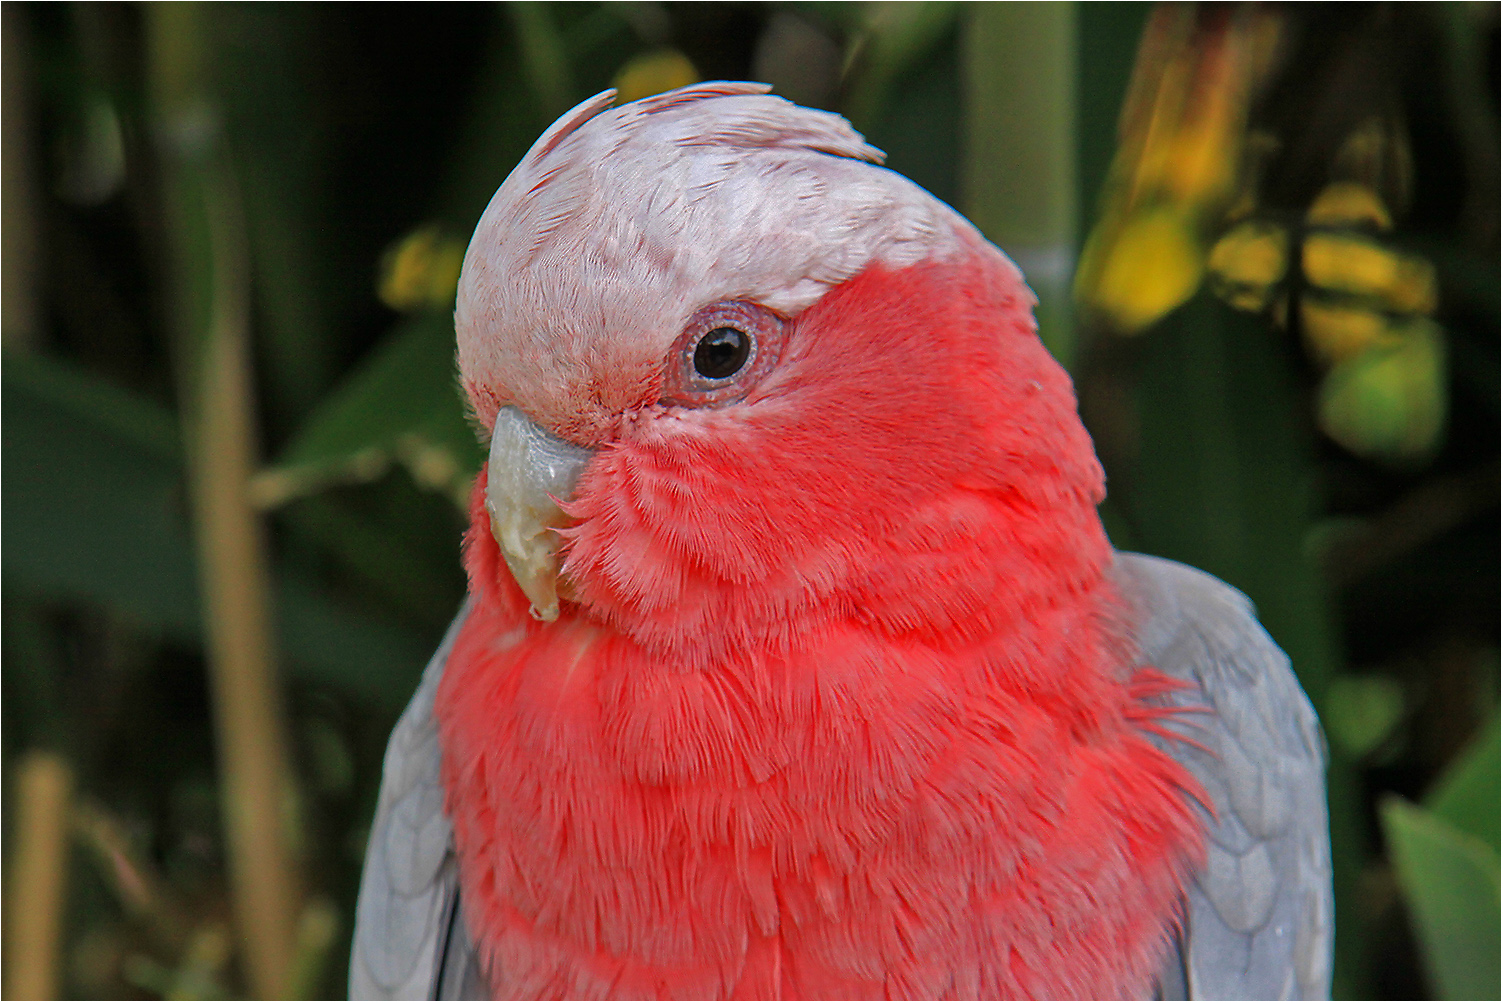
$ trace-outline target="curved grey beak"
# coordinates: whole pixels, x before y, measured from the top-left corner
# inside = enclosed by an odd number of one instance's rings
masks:
[[[553,531],[569,521],[553,499],[567,500],[573,493],[579,474],[595,451],[564,441],[536,425],[519,409],[510,405],[499,410],[493,428],[489,455],[486,503],[494,536],[517,583],[531,602],[534,617],[550,622],[559,616],[558,573],[558,535]]]

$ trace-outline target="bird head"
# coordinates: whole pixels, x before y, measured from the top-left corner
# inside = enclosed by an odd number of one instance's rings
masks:
[[[460,378],[478,420],[491,436],[484,498],[491,532],[538,618],[582,614],[660,649],[798,644],[805,632],[845,617],[891,632],[962,633],[1026,612],[1052,588],[1097,577],[1110,554],[1093,507],[1103,496],[1103,475],[1078,417],[1070,381],[1036,338],[1031,294],[1017,268],[955,211],[907,179],[878,165],[883,156],[837,115],[794,106],[757,84],[708,82],[612,108],[610,91],[573,108],[543,134],[493,197],[469,244],[459,285],[456,318]]]

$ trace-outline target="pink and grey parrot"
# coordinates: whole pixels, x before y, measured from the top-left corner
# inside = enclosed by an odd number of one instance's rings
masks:
[[[1113,551],[1097,514],[1105,482],[1065,373],[1040,344],[1021,272],[958,213],[897,173],[838,115],[796,107],[755,84],[709,82],[612,108],[612,91],[572,109],[544,133],[490,201],[466,253],[455,312],[461,383],[490,442],[463,548],[470,595],[392,736],[361,886],[349,984],[354,998],[1315,997],[1330,992],[1332,904],[1321,734],[1288,663],[1238,591],[1181,564]]]

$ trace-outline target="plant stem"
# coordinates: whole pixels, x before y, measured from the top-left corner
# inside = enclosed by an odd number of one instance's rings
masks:
[[[970,7],[963,39],[962,67],[966,107],[962,186],[965,214],[1018,264],[1039,300],[1037,315],[1041,338],[1054,356],[1067,368],[1073,366],[1074,342],[1070,305],[1076,235],[1076,156],[1077,14],[1073,4],[1042,3],[1038,4],[978,4]]]
[[[252,371],[249,343],[250,285],[244,221],[220,130],[219,107],[207,82],[209,55],[202,9],[196,3],[148,7],[152,79],[171,257],[168,276],[174,313],[179,380],[216,730],[233,899],[250,990],[259,998],[282,998],[286,991],[297,914],[298,883],[284,825],[290,794],[290,773],[270,621],[269,580],[263,531],[247,490],[255,459]]]
[[[62,922],[66,885],[73,775],[69,764],[55,752],[33,751],[24,756],[16,769],[16,840],[6,877],[4,995],[6,999],[58,999]]]

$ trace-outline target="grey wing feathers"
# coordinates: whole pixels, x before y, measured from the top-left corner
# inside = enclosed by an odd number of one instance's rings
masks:
[[[456,893],[451,911],[445,944],[441,947],[437,991],[433,998],[440,1000],[488,1000],[492,998],[476,952],[467,932]]]
[[[382,783],[360,884],[350,968],[350,999],[413,999],[462,998],[436,995],[442,989],[461,994],[471,990],[464,974],[475,967],[474,953],[458,917],[458,880],[450,824],[444,812],[437,727],[432,711],[435,693],[451,648],[468,611],[468,604],[461,610],[423,674],[421,682],[393,732],[384,758]]]
[[[1177,950],[1159,982],[1163,998],[1214,999],[1327,998],[1330,991],[1333,926],[1331,866],[1324,779],[1324,745],[1313,710],[1293,674],[1288,659],[1262,629],[1246,596],[1210,576],[1175,562],[1139,555],[1119,554],[1116,576],[1139,614],[1137,639],[1143,664],[1192,685],[1169,699],[1173,704],[1207,706],[1211,712],[1178,714],[1169,727],[1197,743],[1162,739],[1158,744],[1192,771],[1209,796],[1215,819],[1208,823],[1208,864],[1187,892]]]

